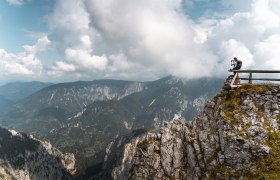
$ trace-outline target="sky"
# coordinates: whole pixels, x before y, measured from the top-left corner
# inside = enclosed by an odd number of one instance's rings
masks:
[[[169,75],[190,79],[204,77],[226,77],[230,66],[229,62],[234,56],[243,61],[243,69],[280,69],[280,55],[279,51],[280,45],[280,2],[275,0],[142,0],[33,0],[0,0],[0,84],[13,81],[32,81],[63,82],[99,79],[154,80]]]

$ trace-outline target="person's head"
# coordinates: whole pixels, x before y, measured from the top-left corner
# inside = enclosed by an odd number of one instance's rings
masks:
[[[237,59],[238,58],[234,57],[234,61],[237,61]]]

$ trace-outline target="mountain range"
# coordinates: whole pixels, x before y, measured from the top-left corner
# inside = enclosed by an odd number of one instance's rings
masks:
[[[6,127],[26,132],[45,137],[50,140],[52,144],[63,152],[69,152],[74,153],[77,159],[77,173],[79,178],[86,178],[91,176],[100,170],[104,159],[107,144],[116,138],[125,135],[135,132],[162,127],[165,121],[170,121],[175,117],[183,117],[190,120],[197,114],[202,111],[205,102],[216,94],[222,86],[224,80],[212,78],[207,78],[187,80],[170,76],[165,78],[150,82],[138,82],[111,80],[99,80],[86,82],[62,83],[48,86],[21,100],[11,107],[2,119],[1,124]]]
[[[10,83],[0,86],[0,116],[4,113],[14,104],[19,101],[36,92],[39,90],[51,85],[53,84],[51,83],[47,83],[34,81],[32,82],[16,82]]]
[[[34,81],[30,82],[16,82],[10,83],[0,86],[0,96],[4,96],[7,99],[12,100],[10,101],[16,102],[36,92],[37,91],[53,84],[54,83],[46,83],[37,81]]]
[[[55,84],[44,88],[20,100],[9,108],[1,119],[1,123],[7,127],[25,131],[34,135],[0,128],[0,178],[11,179],[138,179],[279,179],[280,158],[279,154],[280,146],[279,135],[280,117],[280,85],[244,85],[233,90],[226,83],[220,92],[223,81],[219,79],[207,78],[188,80],[177,78],[170,76],[156,81],[148,82],[138,82],[107,80]],[[8,98],[1,96],[8,103]]]
[[[13,104],[13,101],[10,100],[2,96],[0,96],[0,114],[3,113],[9,109],[9,106],[10,108]]]
[[[119,99],[134,92],[139,91],[143,88],[141,83],[125,81],[103,80],[98,81],[84,82],[64,83],[52,85],[40,90],[26,98],[23,99],[14,105],[5,115],[2,125],[21,130],[25,132],[31,132],[44,135],[49,133],[54,128],[62,127],[64,122],[65,121],[76,114],[89,104],[90,104],[96,101],[104,101],[112,99]]]

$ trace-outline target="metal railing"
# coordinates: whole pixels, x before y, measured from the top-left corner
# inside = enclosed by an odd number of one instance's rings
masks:
[[[253,73],[265,73],[263,74],[270,73],[279,73],[280,75],[280,70],[229,70],[229,72],[235,72],[235,74],[231,82],[230,86],[233,87],[237,87],[241,85],[239,84],[234,84],[236,80],[237,79],[244,80],[248,80],[248,83],[251,84],[252,84],[253,79],[254,80],[269,81],[280,81],[280,79],[270,78],[253,78]],[[241,73],[248,73],[249,75],[249,77],[247,78],[239,78],[238,75],[239,74]]]

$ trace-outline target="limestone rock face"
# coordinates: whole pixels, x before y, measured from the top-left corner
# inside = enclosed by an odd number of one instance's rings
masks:
[[[121,150],[116,146],[108,146],[107,157],[109,157],[112,151],[118,151],[117,158],[115,155],[115,161],[109,164],[106,158],[103,169],[112,179],[193,179],[256,178],[279,178],[280,166],[280,155],[277,154],[280,149],[280,135],[278,129],[280,118],[279,111],[280,101],[279,97],[280,91],[279,87],[267,86],[245,86],[243,87],[229,91],[224,90],[205,105],[204,111],[190,122],[188,122],[181,118],[175,119],[169,123],[165,123],[163,127],[140,136],[132,138],[126,142],[122,141]],[[112,144],[119,144],[115,142]]]
[[[22,133],[17,132],[13,130],[7,130],[3,128],[0,128],[0,177],[8,179],[31,180],[39,180],[68,179],[72,179],[72,175],[70,175],[75,173],[75,159],[74,155],[69,153],[63,154],[57,149],[52,146],[49,142],[37,139],[32,136]]]

